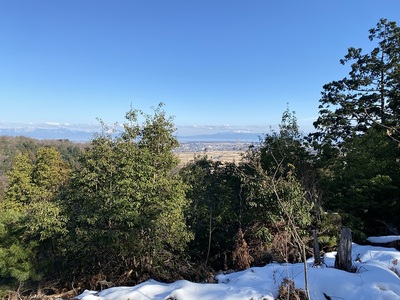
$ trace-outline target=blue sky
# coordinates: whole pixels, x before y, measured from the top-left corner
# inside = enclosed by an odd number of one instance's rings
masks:
[[[400,0],[331,0],[242,1],[208,0],[197,1],[185,0],[108,0],[39,0],[35,1],[1,0],[0,8],[0,122],[33,123],[49,122],[72,123],[96,123],[97,116],[108,123],[122,122],[131,105],[148,112],[160,102],[164,102],[166,113],[175,116],[175,124],[179,126],[193,125],[270,126],[278,124],[287,104],[295,111],[301,128],[306,131],[312,130],[312,121],[318,116],[318,102],[323,84],[343,77],[349,72],[349,66],[340,66],[339,61],[351,46],[369,49],[372,45],[368,38],[368,32],[382,17],[400,23]]]

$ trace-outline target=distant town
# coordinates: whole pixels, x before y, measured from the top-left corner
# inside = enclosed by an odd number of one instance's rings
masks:
[[[181,143],[179,147],[174,150],[178,153],[185,152],[203,152],[208,153],[206,152],[223,151],[243,151],[247,150],[250,145],[255,144],[248,142],[184,142],[186,143]]]
[[[177,136],[180,146],[175,152],[202,152],[225,151],[242,151],[247,149],[249,145],[258,143],[262,134],[237,131],[223,131],[211,134]],[[30,125],[24,124],[12,124],[0,123],[0,136],[23,136],[40,140],[57,140],[62,139],[69,140],[73,142],[83,143],[88,142],[94,137],[95,133],[101,130],[98,126],[82,125],[75,126],[69,125],[68,126],[43,124]]]

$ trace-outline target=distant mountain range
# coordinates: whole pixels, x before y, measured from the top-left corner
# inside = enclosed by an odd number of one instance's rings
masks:
[[[0,123],[0,136],[23,136],[41,140],[48,139],[67,139],[76,142],[85,142],[90,141],[95,133],[101,132],[101,127],[98,125],[90,125],[84,124],[76,125],[52,123],[36,124],[26,124]],[[178,139],[181,143],[188,142],[258,142],[262,134],[239,130],[229,130],[230,128],[219,128],[214,130],[224,130],[224,131],[213,133],[186,135],[179,135],[179,126],[178,129]]]
[[[41,140],[50,139],[67,139],[71,141],[78,142],[84,142],[89,141],[92,139],[94,132],[88,132],[76,130],[71,130],[62,128],[58,129],[54,129],[36,128],[32,129],[16,128],[0,128],[0,136],[23,136],[27,137]]]

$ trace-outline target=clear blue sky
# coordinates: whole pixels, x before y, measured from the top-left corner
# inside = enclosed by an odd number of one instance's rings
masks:
[[[96,116],[107,122],[122,122],[131,105],[148,112],[160,102],[164,102],[166,113],[174,115],[176,125],[273,125],[278,124],[288,102],[303,129],[308,130],[318,114],[318,102],[323,84],[344,77],[350,68],[339,65],[339,61],[351,46],[368,49],[371,45],[368,39],[368,32],[382,17],[400,23],[400,0],[311,0],[256,0],[220,0],[107,0],[24,0],[0,0],[0,122],[26,122],[97,123]]]

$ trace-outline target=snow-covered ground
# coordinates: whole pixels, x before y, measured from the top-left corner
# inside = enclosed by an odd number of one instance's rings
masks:
[[[224,274],[217,275],[218,284],[206,284],[194,283],[183,280],[168,284],[150,280],[133,287],[114,287],[99,292],[93,291],[86,291],[76,298],[84,300],[184,300],[251,300],[271,300],[277,297],[280,284],[284,278],[292,279],[295,283],[296,288],[304,288],[304,264],[279,264],[275,263],[260,267],[254,267],[244,271],[224,275]],[[386,300],[400,299],[400,279],[398,275],[400,271],[400,252],[393,248],[387,248],[371,246],[364,246],[353,244],[353,252],[354,265],[357,269],[357,273],[348,273],[333,268],[336,251],[325,255],[324,265],[320,267],[313,267],[313,259],[308,260],[308,276],[310,295],[312,300],[326,299],[323,292],[332,299],[358,300],[367,299],[379,300],[388,299]]]

